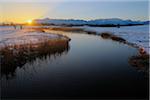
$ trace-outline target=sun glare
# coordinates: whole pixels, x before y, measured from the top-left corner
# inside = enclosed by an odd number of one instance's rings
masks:
[[[30,24],[32,23],[32,20],[27,20],[27,23]]]

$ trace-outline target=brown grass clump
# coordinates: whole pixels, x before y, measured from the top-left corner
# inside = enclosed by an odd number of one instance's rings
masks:
[[[123,42],[127,41],[126,40],[120,37],[116,36],[111,36],[111,39],[115,41]]]
[[[105,39],[111,39],[115,41],[124,42],[126,42],[126,40],[122,38],[112,34],[108,33],[101,33],[101,37]]]
[[[96,35],[97,33],[93,31],[83,31],[86,32],[88,34]]]
[[[109,33],[101,33],[101,37],[103,38],[107,38],[106,39],[111,37],[112,35]]]
[[[31,29],[37,32],[45,32],[44,29],[46,28],[33,28]]]
[[[134,67],[135,67],[135,69],[139,71],[144,73],[146,77],[148,76],[149,72],[149,54],[144,54],[142,55],[133,56],[129,59],[129,63]]]
[[[140,55],[131,57],[129,62],[130,62],[131,65],[141,68],[142,67],[148,67],[149,65],[149,55],[147,54],[143,54],[145,55]]]
[[[83,32],[83,29],[79,28],[66,27],[55,27],[53,28],[49,28],[49,30],[59,31],[72,32]]]

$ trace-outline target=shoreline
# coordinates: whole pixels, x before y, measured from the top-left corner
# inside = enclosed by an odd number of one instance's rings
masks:
[[[67,37],[62,35],[59,35],[51,33],[50,34],[43,31],[44,30],[36,29],[24,29],[20,30],[9,30],[10,32],[13,31],[12,33],[8,34],[7,33],[5,37],[5,34],[1,36],[3,37],[0,38],[0,49],[2,49],[6,47],[14,47],[18,45],[18,46],[21,45],[29,45],[33,44],[34,45],[40,43],[38,44],[43,43],[49,41],[61,40],[65,41],[69,41],[71,40]]]
[[[49,31],[54,31],[71,32],[76,32],[83,33],[91,35],[101,36],[103,39],[107,39],[121,43],[125,44],[129,46],[131,46],[135,48],[137,48],[137,49],[139,53],[139,55],[135,55],[135,57],[131,57],[131,61],[130,62],[134,61],[135,63],[135,59],[137,61],[136,65],[138,68],[139,64],[139,60],[138,62],[139,58],[142,65],[146,60],[146,63],[149,59],[149,53],[145,51],[145,49],[134,43],[129,42],[125,39],[120,36],[119,36],[115,34],[113,34],[109,32],[102,32],[100,33],[88,30],[82,29],[84,28],[68,27],[54,27],[42,28],[36,27],[38,28],[32,28],[27,31],[28,34],[30,33],[37,32],[37,34],[29,35],[29,36],[30,37],[34,36],[33,42],[31,41],[23,42],[23,44],[12,45],[14,44],[9,45],[9,44],[9,42],[5,41],[6,44],[8,44],[8,45],[5,45],[2,49],[2,45],[0,48],[0,50],[1,50],[6,47],[8,47],[10,50],[14,48],[19,47],[23,45],[29,45],[31,48],[33,45],[33,49],[34,47],[38,47],[38,44],[44,43],[48,42],[48,45],[50,45],[50,41],[56,45],[58,45],[53,42],[60,41],[68,43],[71,39],[66,36],[63,35],[58,33],[58,34],[53,33],[53,34]],[[27,38],[23,38],[23,40],[25,39],[27,40],[28,38],[28,35],[26,35],[24,36],[27,36]],[[144,65],[145,67],[145,62]],[[147,67],[147,62],[146,65]],[[49,36],[50,34],[50,38]],[[133,64],[132,62],[131,64]],[[20,37],[19,38],[20,40]],[[135,64],[134,65],[135,67]]]
[[[54,56],[58,54],[60,55],[64,53],[62,52],[68,52],[68,51],[70,48],[69,44],[70,38],[66,37],[67,36],[46,33],[44,31],[38,30],[31,30],[29,31],[25,31],[26,33],[23,32],[18,34],[21,34],[21,36],[10,38],[2,43],[0,43],[1,44],[0,49],[0,56],[1,64],[0,62],[2,72],[2,76],[7,76],[5,77],[9,78],[14,76],[13,72],[14,73],[18,67],[20,68],[24,66],[26,63],[27,62],[33,62],[35,59],[40,58],[38,59],[43,59],[48,56]],[[27,35],[29,33],[28,32],[33,34],[31,35]],[[4,44],[6,45],[1,45]],[[24,33],[25,35],[23,35]],[[34,33],[35,32],[37,33]]]
[[[16,70],[18,68],[22,68],[27,62],[31,62],[30,63],[39,58],[39,59],[43,59],[49,56],[54,56],[58,54],[61,55],[65,52],[68,52],[69,48],[69,44],[68,41],[60,40],[50,40],[42,43],[30,44],[16,45],[12,47],[6,47],[2,49],[0,49],[0,54],[1,64],[0,62],[1,67],[2,77],[4,76],[8,78],[15,76],[13,74]]]
[[[44,30],[60,31],[65,32],[76,32],[83,33],[81,32],[91,35],[95,35],[100,36],[104,39],[110,39],[117,42],[123,43],[138,49],[143,48],[145,48],[135,43],[130,42],[126,39],[125,39],[122,37],[117,35],[110,32],[102,32],[101,33],[94,31],[87,30],[83,28],[71,27],[55,27],[53,28],[44,28]],[[105,34],[110,35],[106,38],[102,36],[104,34],[102,33],[107,33]],[[146,51],[147,54],[150,54],[148,53],[150,52]]]
[[[143,47],[141,47],[134,43],[129,42],[125,39],[116,35],[106,32],[98,34],[95,32],[91,31],[87,31],[80,29],[76,28],[72,28],[72,30],[69,28],[62,29],[64,28],[61,28],[63,27],[54,29],[55,32],[56,31],[71,32],[82,32],[87,34],[100,36],[104,39],[108,39],[116,42],[122,43],[137,49],[139,54],[131,57],[129,60],[129,63],[133,66],[138,67],[136,68],[141,69],[145,68],[146,70],[144,70],[146,74],[148,70],[147,69],[148,69],[147,66],[149,66],[149,53],[146,51],[145,50]],[[53,30],[53,29],[45,29],[48,30]],[[63,31],[64,29],[65,31]]]

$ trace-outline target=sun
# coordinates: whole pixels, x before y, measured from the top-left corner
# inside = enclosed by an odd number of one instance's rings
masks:
[[[32,20],[27,20],[28,25],[29,24],[32,24]]]

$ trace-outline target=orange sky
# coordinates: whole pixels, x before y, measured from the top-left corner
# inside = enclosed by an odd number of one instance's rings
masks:
[[[40,4],[26,3],[2,3],[4,4],[0,4],[0,12],[2,16],[0,18],[0,22],[15,22],[19,23],[26,22],[29,20],[40,18],[43,18],[47,12],[48,11],[51,9],[43,6],[40,6]]]
[[[140,20],[148,20],[148,2],[136,1],[138,2],[129,2],[131,1],[125,2],[101,2],[95,1],[95,2],[91,0],[91,2],[59,2],[34,2],[21,2],[23,3],[15,2],[1,2],[0,0],[0,22],[12,22],[23,23],[29,21],[27,20],[31,20],[41,18],[47,18],[47,17],[55,19],[81,19],[88,20],[92,19],[111,18],[119,18],[123,19]],[[24,0],[19,0],[22,1]]]

